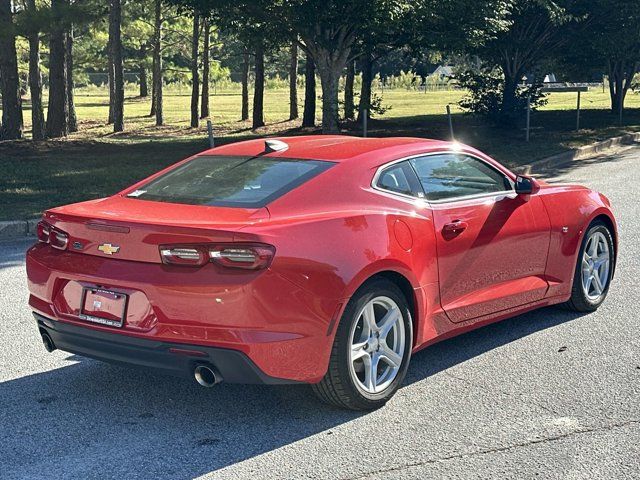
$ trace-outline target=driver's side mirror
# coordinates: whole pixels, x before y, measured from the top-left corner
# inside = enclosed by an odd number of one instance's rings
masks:
[[[539,184],[534,178],[527,176],[523,175],[519,175],[516,177],[515,188],[515,192],[520,195],[528,195],[537,193],[541,189]]]

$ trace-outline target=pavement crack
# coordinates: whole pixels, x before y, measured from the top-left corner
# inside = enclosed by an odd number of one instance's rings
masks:
[[[539,439],[535,439],[519,443],[498,447],[494,447],[480,450],[468,453],[463,453],[418,461],[410,463],[367,472],[356,476],[343,478],[343,480],[354,480],[365,479],[374,475],[396,472],[412,468],[465,458],[469,458],[514,450],[521,448],[526,448],[535,445],[558,441],[583,434],[610,431],[632,425],[640,425],[640,419],[632,419],[626,421],[604,425],[597,427],[590,427],[578,429],[565,433]]]
[[[552,408],[542,404],[526,399],[521,395],[515,394],[499,389],[492,390],[488,388],[483,385],[465,378],[457,376],[449,372],[443,372],[443,373],[453,379],[461,381],[475,387],[490,393],[494,393],[496,392],[508,397],[513,398],[519,401],[524,404],[529,406],[533,405],[543,410],[556,416],[563,416]]]

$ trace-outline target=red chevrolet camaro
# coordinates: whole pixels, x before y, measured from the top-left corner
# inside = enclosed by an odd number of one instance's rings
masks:
[[[616,224],[606,196],[577,185],[550,185],[513,173],[479,151],[461,144],[412,138],[365,139],[342,136],[312,136],[242,142],[211,149],[168,168],[111,197],[47,210],[38,228],[38,243],[27,252],[27,267],[31,305],[47,351],[58,349],[103,360],[152,368],[169,373],[194,377],[201,385],[211,386],[221,381],[247,383],[309,383],[322,400],[351,409],[371,409],[381,406],[395,393],[404,378],[412,353],[433,343],[507,317],[549,304],[561,304],[578,311],[593,311],[605,300],[613,274],[617,248]]]

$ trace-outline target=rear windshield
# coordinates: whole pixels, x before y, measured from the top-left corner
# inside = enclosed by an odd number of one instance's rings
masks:
[[[252,208],[261,208],[331,167],[333,163],[324,161],[255,157],[200,156],[153,180],[128,195],[129,197],[155,201],[201,205]]]

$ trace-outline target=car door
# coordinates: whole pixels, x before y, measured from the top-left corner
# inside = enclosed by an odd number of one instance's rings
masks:
[[[482,159],[463,153],[443,153],[412,158],[410,162],[418,176],[433,213],[438,260],[438,268],[441,302],[443,308],[452,322],[462,322],[519,306],[542,299],[549,287],[544,275],[550,239],[550,222],[541,199],[534,195],[523,196],[515,194],[512,181],[502,172]]]

